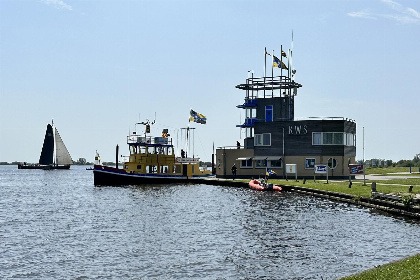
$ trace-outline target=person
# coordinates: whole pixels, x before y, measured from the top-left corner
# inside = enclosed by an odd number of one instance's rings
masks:
[[[235,164],[236,163],[234,163],[231,169],[233,177],[234,180],[236,176],[236,174],[237,168]]]
[[[237,145],[237,149],[240,149],[240,142],[238,140],[236,144]]]

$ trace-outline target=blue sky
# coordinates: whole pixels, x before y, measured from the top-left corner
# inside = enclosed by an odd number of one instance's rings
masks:
[[[293,66],[297,71],[295,80],[303,85],[295,100],[295,118],[300,119],[317,116],[335,116],[353,119],[357,121],[357,158],[362,160],[363,126],[365,130],[365,158],[412,159],[420,150],[420,66],[420,2],[412,0],[310,1],[225,1],[99,1],[45,0],[23,1],[0,0],[0,161],[38,161],[47,124],[53,119],[74,160],[83,157],[92,162],[96,149],[106,161],[114,161],[115,147],[119,143],[121,153],[127,156],[126,135],[135,129],[135,122],[157,119],[151,131],[159,134],[162,128],[168,128],[179,145],[179,128],[187,126],[190,108],[207,116],[207,125],[190,124],[195,130],[194,154],[203,160],[210,161],[213,143],[216,147],[233,145],[245,135],[236,126],[245,115],[236,105],[243,103],[244,93],[234,87],[244,82],[250,69],[258,76],[264,76],[264,47],[279,53],[281,44],[285,50],[291,47],[291,35],[293,30]]]

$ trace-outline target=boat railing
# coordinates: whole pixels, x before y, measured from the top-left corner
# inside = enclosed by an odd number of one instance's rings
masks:
[[[176,161],[179,163],[199,163],[199,158],[188,158],[176,157]]]
[[[133,135],[129,135],[131,136],[127,136],[127,144],[150,144],[171,145],[172,141],[167,137],[161,137],[145,136]]]

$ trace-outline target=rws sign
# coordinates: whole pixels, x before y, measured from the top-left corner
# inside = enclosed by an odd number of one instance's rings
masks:
[[[291,135],[304,135],[308,133],[308,129],[307,125],[289,125],[288,130],[288,134]]]

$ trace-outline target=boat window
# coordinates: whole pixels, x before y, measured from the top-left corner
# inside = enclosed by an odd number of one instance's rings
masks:
[[[160,166],[160,173],[165,174],[167,174],[169,170],[169,167],[167,166]]]
[[[146,173],[156,173],[157,171],[157,170],[156,166],[152,165],[148,165],[150,166],[146,166]]]
[[[137,165],[137,169],[140,170],[141,169],[141,165]]]
[[[176,164],[175,166],[174,164],[174,173],[181,173],[181,165],[180,164]]]

